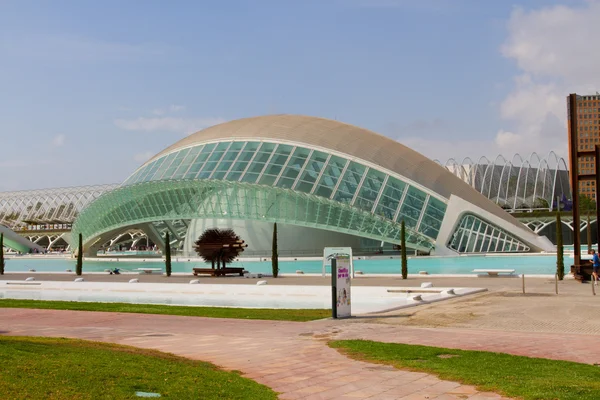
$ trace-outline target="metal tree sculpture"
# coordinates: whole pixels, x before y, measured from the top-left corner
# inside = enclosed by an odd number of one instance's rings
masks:
[[[217,263],[217,269],[225,268],[226,264],[233,262],[244,249],[247,245],[235,233],[232,229],[225,229],[211,228],[204,232],[195,243],[195,250],[200,257],[206,262],[211,264],[214,270]]]

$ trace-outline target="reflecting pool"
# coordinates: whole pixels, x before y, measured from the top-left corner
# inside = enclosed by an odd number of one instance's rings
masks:
[[[409,274],[416,274],[422,271],[426,271],[430,274],[472,274],[472,269],[515,269],[518,274],[554,275],[556,268],[556,255],[540,254],[541,255],[473,256],[441,257],[419,257],[409,258],[408,263]],[[67,269],[75,270],[75,259],[25,258],[8,258],[6,262],[6,272],[28,271],[33,269],[39,272],[63,272]],[[355,269],[367,274],[399,274],[401,270],[400,258],[354,259]],[[124,271],[132,271],[141,267],[161,267],[165,264],[160,261],[91,261],[85,260],[84,265],[84,272],[99,272],[117,267]],[[321,273],[323,263],[319,260],[307,260],[299,259],[295,261],[279,261],[280,273],[295,273],[298,269],[307,274]],[[271,273],[271,261],[235,261],[231,266],[242,267],[253,273]],[[208,265],[201,262],[179,262],[174,259],[172,265],[172,272],[186,272],[191,273],[193,267],[204,267]],[[567,273],[572,262],[568,254],[563,258]]]

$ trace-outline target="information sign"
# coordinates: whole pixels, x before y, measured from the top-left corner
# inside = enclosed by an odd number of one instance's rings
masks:
[[[322,270],[322,276],[325,276],[327,269],[331,270],[331,260],[339,255],[345,255],[349,257],[350,269],[350,277],[353,278],[355,277],[354,273],[354,269],[352,255],[352,247],[325,247],[324,250]]]

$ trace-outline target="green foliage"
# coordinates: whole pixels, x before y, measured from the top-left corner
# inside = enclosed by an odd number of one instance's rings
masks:
[[[479,390],[499,393],[505,396],[527,400],[548,399],[575,400],[594,400],[600,398],[600,383],[597,366],[585,364],[480,351],[469,351],[413,345],[383,343],[359,340],[329,342],[330,346],[338,349],[355,359],[390,365],[399,368],[434,374],[443,380],[456,381],[463,384],[476,386]]]
[[[534,202],[534,208],[538,208],[549,209],[550,207],[550,206],[547,200],[543,198],[539,197],[538,196]]]
[[[78,238],[77,263],[76,261],[76,275],[80,276],[82,273],[83,254],[82,235],[83,234],[79,233]]]
[[[273,277],[277,278],[279,270],[278,265],[278,253],[277,232],[277,223],[274,223],[273,233],[272,244],[272,267]]]
[[[561,217],[558,211],[556,214],[556,236],[557,258],[557,274],[559,280],[563,280],[565,272],[564,263],[564,254],[563,239]]]
[[[276,393],[269,388],[241,376],[237,373],[224,371],[212,364],[185,358],[152,350],[88,341],[58,338],[0,337],[0,359],[4,360],[0,373],[0,391],[3,399],[136,399],[136,392],[160,393],[162,398],[175,399],[277,399]]]
[[[407,279],[408,271],[407,261],[406,246],[406,245],[405,223],[402,219],[401,226],[401,267],[402,279]]]
[[[165,268],[166,274],[169,278],[171,275],[172,270],[171,259],[171,254],[170,241],[169,234],[167,231],[165,238]]]
[[[231,229],[226,229],[213,228],[205,230],[195,243],[195,250],[200,257],[207,263],[211,263],[213,270],[216,262],[219,269],[222,263],[223,269],[229,263],[233,262],[244,250],[245,245],[243,240]]]
[[[142,304],[81,302],[69,301],[52,301],[5,299],[0,299],[0,308],[26,308],[43,309],[89,311],[116,312],[169,315],[200,317],[244,319],[295,321],[304,322],[328,317],[331,313],[331,309],[249,309],[241,308],[178,306]]]
[[[0,275],[2,275],[4,274],[5,264],[4,257],[3,238],[3,234],[0,234]]]
[[[594,200],[583,194],[579,194],[579,209],[581,214],[589,214],[595,212],[596,208],[596,203]]]

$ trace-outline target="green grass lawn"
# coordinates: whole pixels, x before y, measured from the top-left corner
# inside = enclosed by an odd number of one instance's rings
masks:
[[[392,344],[360,340],[330,341],[330,346],[353,358],[371,362],[386,364],[399,368],[435,374],[441,379],[455,381],[476,386],[481,390],[496,392],[506,396],[527,399],[552,399],[595,400],[600,399],[600,368],[596,366],[571,362],[533,358],[481,351],[467,351],[414,345]]]
[[[210,307],[178,306],[119,303],[74,302],[70,301],[48,301],[28,300],[0,299],[0,308],[26,308],[68,310],[93,311],[157,314],[185,316],[245,319],[278,320],[287,321],[308,321],[331,317],[331,310],[323,309],[255,309]]]
[[[183,399],[276,399],[278,395],[270,389],[236,373],[223,371],[211,364],[187,359],[156,351],[102,343],[59,338],[0,337],[0,391],[2,399],[138,399],[136,392],[160,393],[162,398]]]

